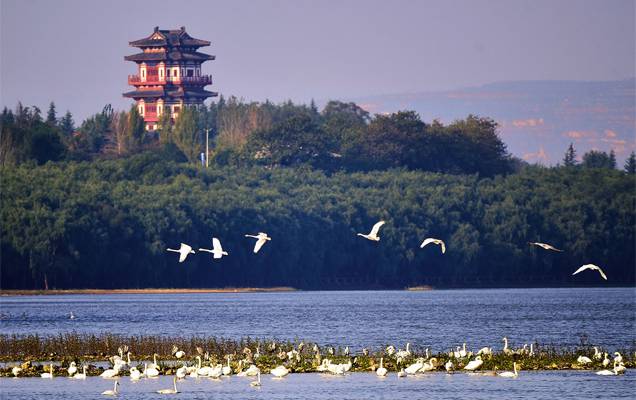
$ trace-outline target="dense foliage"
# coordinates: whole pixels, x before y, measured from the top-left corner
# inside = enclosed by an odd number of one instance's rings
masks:
[[[527,167],[515,174],[484,179],[474,175],[455,175],[397,169],[369,172],[341,172],[329,173],[304,166],[283,168],[218,166],[207,169],[173,160],[181,155],[168,143],[165,149],[116,160],[48,163],[40,167],[29,163],[2,168],[2,194],[0,212],[3,288],[156,287],[294,286],[299,288],[402,287],[409,285],[462,286],[604,284],[634,284],[636,176],[616,170],[597,168],[553,168]],[[178,247],[180,242],[210,248],[212,236],[219,237],[230,256],[213,261],[209,253],[195,254],[179,265],[176,254],[164,250]],[[571,273],[582,264],[591,262],[603,266],[610,280],[606,283],[591,271],[572,277]],[[242,235],[265,230],[273,239],[257,254],[252,254],[253,241]],[[366,233],[379,218],[388,222],[380,232],[381,242],[371,242],[356,236],[357,231]],[[448,250],[444,256],[434,245],[420,250],[419,244],[427,236],[445,239]],[[550,252],[528,245],[527,241],[544,241],[566,250],[562,253]]]

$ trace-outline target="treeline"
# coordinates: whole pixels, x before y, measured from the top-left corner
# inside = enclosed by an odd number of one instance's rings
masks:
[[[1,115],[0,165],[16,165],[29,161],[42,164],[48,161],[71,160],[91,160],[126,156],[167,146],[179,155],[184,162],[199,163],[208,136],[208,161],[217,166],[264,166],[268,168],[305,165],[326,171],[366,171],[399,168],[457,174],[476,174],[487,177],[519,171],[526,163],[511,156],[497,133],[497,125],[492,119],[473,116],[444,125],[437,121],[425,124],[414,111],[403,111],[388,115],[372,115],[353,103],[331,101],[320,112],[315,105],[297,105],[290,102],[279,104],[268,102],[245,103],[233,97],[226,101],[223,97],[207,106],[183,109],[175,122],[163,114],[156,132],[145,132],[143,120],[134,106],[128,111],[115,112],[108,104],[101,112],[87,118],[77,129],[69,111],[61,118],[57,118],[55,104],[51,103],[45,120],[39,108],[17,105],[15,111],[5,108]],[[589,151],[583,155],[581,166],[591,168],[617,168],[614,152]],[[575,166],[577,162],[575,150],[571,144],[564,158],[564,166]],[[636,169],[636,157],[632,151],[624,170],[634,173]]]
[[[2,288],[85,288],[290,286],[304,289],[369,288],[399,288],[413,285],[456,286],[634,285],[636,176],[608,168],[524,167],[518,173],[485,178],[477,174],[444,174],[401,168],[367,172],[328,172],[300,165],[283,168],[231,165],[206,169],[181,161],[184,153],[168,146],[122,159],[50,162],[40,166],[29,163],[1,167],[2,185],[0,212],[2,264],[0,282]],[[193,254],[181,265],[176,255],[165,251],[167,247],[178,247],[180,242],[210,248],[212,235],[219,238],[230,255],[214,262],[208,253]],[[387,221],[377,244],[356,236],[357,231],[366,233],[379,218]],[[571,275],[584,262],[602,266],[610,279],[605,283],[595,273]],[[253,241],[242,235],[266,231],[272,238],[257,255],[252,252]],[[418,248],[422,240],[430,236],[445,239],[448,251],[443,256],[437,247]],[[565,250],[562,254],[531,247],[527,241],[545,241]]]

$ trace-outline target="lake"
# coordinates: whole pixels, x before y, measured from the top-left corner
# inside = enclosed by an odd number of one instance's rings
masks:
[[[201,335],[238,339],[244,337],[311,340],[323,345],[349,346],[356,351],[365,346],[375,348],[389,344],[403,348],[407,342],[441,352],[466,342],[472,350],[488,345],[500,350],[503,336],[507,336],[514,348],[533,341],[544,345],[575,346],[584,342],[605,347],[609,350],[631,348],[636,342],[636,288],[553,288],[548,289],[497,289],[410,291],[337,291],[254,293],[167,294],[60,295],[56,296],[16,296],[0,297],[0,333],[53,335],[66,332],[135,334],[180,336]],[[71,311],[77,318],[68,319]]]

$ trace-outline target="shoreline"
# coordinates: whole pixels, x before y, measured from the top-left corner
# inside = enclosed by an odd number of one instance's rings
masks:
[[[12,290],[0,290],[0,296],[23,296],[46,295],[69,295],[84,294],[99,295],[122,294],[188,294],[211,293],[254,293],[277,292],[291,292],[299,290],[291,287],[272,287],[270,288],[208,288],[196,289],[162,288],[130,289],[75,289],[31,290],[22,290],[18,289]]]

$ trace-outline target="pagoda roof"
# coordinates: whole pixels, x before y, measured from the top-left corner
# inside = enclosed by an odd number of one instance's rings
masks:
[[[145,98],[168,97],[178,98],[189,97],[197,97],[204,98],[217,96],[217,93],[205,90],[201,88],[191,88],[175,87],[177,88],[164,90],[163,89],[143,90],[136,90],[124,93],[122,96],[132,98]]]
[[[201,61],[214,60],[215,56],[199,52],[188,52],[176,50],[174,50],[167,52],[145,52],[123,57],[127,61],[141,62],[152,61]]]
[[[185,26],[177,30],[160,30],[159,27],[155,27],[152,34],[145,38],[129,42],[131,46],[143,48],[144,47],[196,47],[209,46],[211,42],[204,40],[193,38],[185,31]]]

